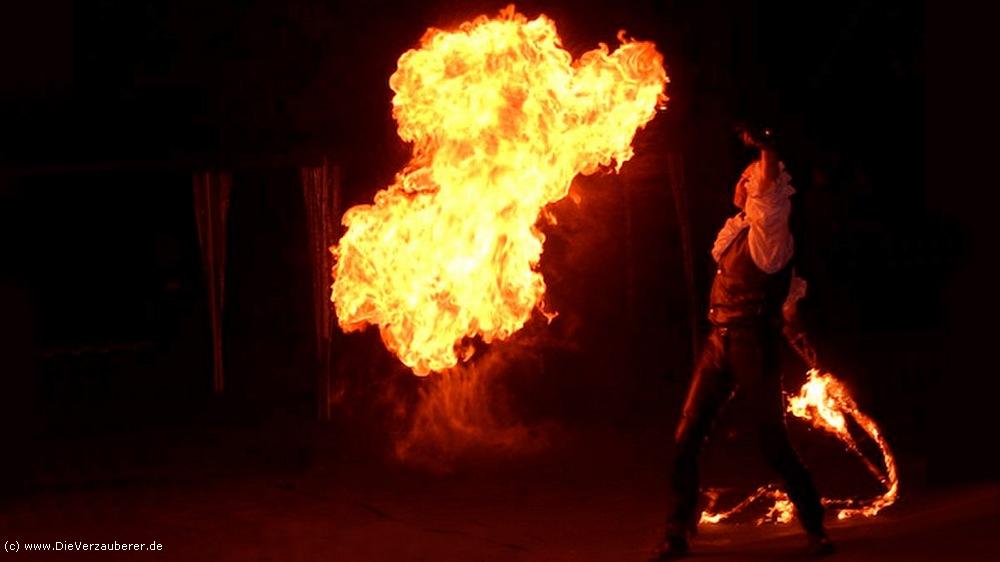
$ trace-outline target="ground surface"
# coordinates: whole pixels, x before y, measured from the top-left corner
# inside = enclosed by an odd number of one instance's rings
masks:
[[[82,552],[25,552],[25,542],[159,542],[163,552],[120,554],[115,559],[330,561],[426,561],[430,562],[527,561],[642,561],[660,534],[665,486],[657,463],[641,463],[643,455],[607,444],[582,452],[529,462],[513,462],[437,475],[334,453],[315,455],[301,463],[259,462],[267,456],[202,437],[199,441],[182,432],[146,437],[162,444],[185,441],[187,446],[157,448],[175,453],[152,453],[129,440],[105,440],[88,452],[66,449],[41,455],[40,461],[54,463],[37,471],[38,486],[29,494],[7,500],[0,515],[0,536],[21,542],[21,552],[0,555],[9,560],[98,560],[110,557]],[[1000,553],[997,485],[983,484],[928,490],[904,487],[903,500],[875,519],[830,523],[840,560],[995,560]],[[723,525],[704,528],[695,542],[696,560],[803,560],[803,538],[795,525],[777,526]],[[76,462],[58,465],[55,459],[70,455]]]

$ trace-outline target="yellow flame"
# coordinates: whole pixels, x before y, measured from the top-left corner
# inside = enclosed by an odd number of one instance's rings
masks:
[[[714,511],[719,498],[719,492],[715,490],[707,490],[706,493],[709,497],[709,502],[700,518],[700,523],[706,523],[711,524],[718,523],[742,511],[757,501],[762,498],[770,498],[774,503],[768,508],[767,512],[756,520],[754,524],[761,524],[767,522],[787,523],[793,518],[793,504],[785,492],[772,486],[761,486],[754,492],[728,510],[722,511]]]
[[[667,80],[662,58],[652,43],[626,40],[612,53],[604,43],[575,60],[563,49],[553,21],[543,15],[530,21],[510,6],[494,19],[482,16],[454,31],[428,30],[417,47],[403,54],[389,82],[394,92],[393,112],[401,139],[413,144],[413,157],[391,185],[375,194],[374,203],[352,207],[342,218],[347,231],[332,251],[336,258],[332,296],[340,326],[346,333],[377,324],[384,344],[418,375],[445,370],[472,355],[468,339],[478,337],[487,343],[508,338],[525,324],[534,309],[541,309],[545,283],[537,268],[545,239],[535,226],[545,206],[566,196],[573,178],[608,166],[618,170],[633,154],[631,143],[636,132],[654,117]]]
[[[845,447],[862,461],[868,470],[884,486],[884,493],[874,498],[862,499],[849,498],[843,499],[823,498],[823,504],[835,508],[839,520],[861,515],[869,518],[895,502],[898,496],[898,477],[894,458],[876,423],[860,410],[845,386],[830,373],[823,373],[814,368],[808,371],[806,380],[798,394],[789,398],[787,411],[796,417],[807,421],[814,427],[830,433],[839,439]],[[765,514],[754,523],[773,522],[785,523],[791,521],[793,514],[793,505],[785,492],[772,486],[763,486],[727,511],[714,511],[719,495],[717,491],[708,490],[709,502],[699,521],[706,523],[717,523],[738,513],[759,499],[766,497],[774,501]],[[878,446],[881,453],[884,469],[879,468],[863,454],[848,427],[847,418],[852,419]]]

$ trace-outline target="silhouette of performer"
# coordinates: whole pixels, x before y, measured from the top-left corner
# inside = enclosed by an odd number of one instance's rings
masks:
[[[759,150],[759,157],[745,169],[735,187],[734,202],[741,212],[728,219],[718,234],[711,252],[718,266],[710,292],[708,318],[712,327],[698,358],[675,436],[676,454],[670,477],[670,497],[666,536],[652,560],[668,560],[688,554],[688,538],[695,533],[700,516],[699,499],[698,457],[703,443],[721,407],[736,393],[743,395],[752,410],[756,434],[768,464],[783,478],[786,490],[808,536],[813,553],[821,555],[834,551],[823,527],[823,507],[810,475],[790,444],[785,426],[779,359],[783,325],[782,306],[789,288],[795,245],[789,228],[790,196],[796,192],[775,150],[771,130],[739,127],[741,141]]]

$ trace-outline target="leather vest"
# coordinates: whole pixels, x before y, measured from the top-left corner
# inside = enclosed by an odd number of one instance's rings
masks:
[[[781,270],[773,274],[766,273],[756,265],[751,257],[748,240],[749,228],[745,228],[732,241],[720,256],[716,273],[710,292],[708,318],[713,325],[720,326],[745,325],[778,326],[783,322],[781,308],[787,293],[791,277],[791,266],[787,265]]]

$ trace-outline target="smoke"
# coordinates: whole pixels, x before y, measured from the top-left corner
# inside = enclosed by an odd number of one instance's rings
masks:
[[[552,422],[526,423],[517,411],[511,399],[511,373],[537,369],[538,357],[528,346],[506,345],[501,348],[490,348],[475,362],[454,368],[445,373],[419,379],[416,401],[408,418],[409,426],[394,442],[394,454],[404,463],[437,472],[451,472],[461,465],[487,462],[492,463],[505,458],[521,457],[545,450],[557,430]]]

